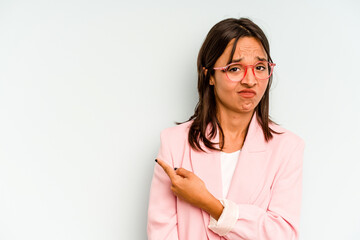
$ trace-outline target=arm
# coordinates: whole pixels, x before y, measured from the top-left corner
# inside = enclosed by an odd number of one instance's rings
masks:
[[[168,176],[158,164],[155,164],[153,176],[150,191],[148,211],[147,233],[149,240],[178,240],[176,206],[176,198],[171,190],[171,182]],[[173,166],[170,152],[164,139],[164,130],[161,134],[161,142],[159,152],[157,157],[165,160],[169,164]]]
[[[254,205],[246,204],[235,204],[229,201],[229,207],[225,207],[223,213],[223,218],[231,221],[231,216],[229,217],[230,212],[237,212],[237,216],[232,217],[235,221],[231,229],[226,230],[214,227],[210,229],[227,239],[256,240],[297,240],[299,237],[299,226],[301,202],[302,184],[302,171],[303,153],[305,144],[302,139],[286,158],[287,162],[282,166],[277,175],[273,184],[271,200],[266,211]]]

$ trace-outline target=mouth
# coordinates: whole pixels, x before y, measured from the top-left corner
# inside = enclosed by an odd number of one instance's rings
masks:
[[[251,98],[255,96],[256,94],[256,92],[252,90],[244,90],[237,93],[242,97],[247,98]]]

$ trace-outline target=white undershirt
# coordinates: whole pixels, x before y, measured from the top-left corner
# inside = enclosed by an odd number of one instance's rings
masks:
[[[240,150],[230,153],[221,152],[221,170],[222,178],[223,194],[223,198],[226,198],[235,169],[239,157],[240,151]]]
[[[221,152],[221,172],[222,176],[223,198],[219,200],[224,207],[222,214],[217,221],[211,215],[208,228],[220,236],[224,236],[232,230],[237,221],[239,214],[239,209],[238,205],[230,200],[226,199],[227,195],[233,175],[236,167],[240,152],[240,150],[230,153]]]

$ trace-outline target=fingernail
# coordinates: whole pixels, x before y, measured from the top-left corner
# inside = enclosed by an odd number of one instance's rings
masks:
[[[157,159],[155,159],[155,162],[157,162]]]
[[[174,170],[177,170],[177,168],[174,168]]]

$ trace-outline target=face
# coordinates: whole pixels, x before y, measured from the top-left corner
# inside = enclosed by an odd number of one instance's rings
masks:
[[[209,84],[214,86],[214,92],[217,105],[220,110],[231,111],[241,113],[252,113],[264,94],[269,80],[257,80],[254,75],[251,67],[249,67],[246,75],[242,81],[238,82],[233,82],[228,79],[225,72],[217,69],[212,77],[211,75]],[[266,53],[262,46],[260,41],[252,37],[241,37],[238,41],[232,60],[240,60],[239,63],[246,65],[252,65],[259,61],[259,58],[267,59]],[[214,67],[223,67],[227,65],[235,39],[231,40],[221,56],[217,60]],[[253,90],[256,94],[251,94],[239,93],[244,90]]]

